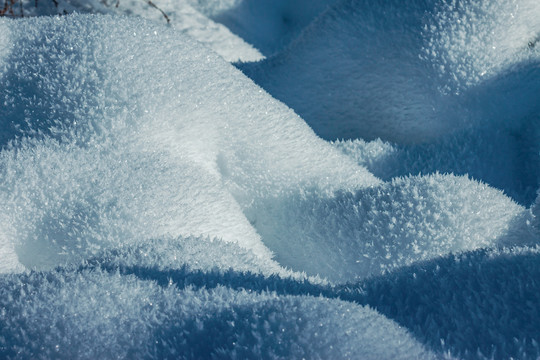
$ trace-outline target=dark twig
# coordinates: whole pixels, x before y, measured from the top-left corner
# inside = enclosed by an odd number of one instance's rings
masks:
[[[2,8],[0,8],[0,16],[9,16],[16,17],[14,8],[18,2],[19,3],[20,9],[20,17],[24,17],[24,8],[23,4],[26,0],[4,0],[4,4]],[[170,23],[170,19],[168,15],[160,8],[156,4],[150,0],[142,0],[145,2],[151,7],[157,10],[161,13],[168,23]],[[120,4],[120,0],[111,1],[110,5],[107,0],[100,0],[105,6],[112,6],[113,3],[116,8],[118,8]],[[59,6],[58,0],[51,0],[57,9]],[[39,0],[34,0],[34,5],[37,9]],[[64,9],[64,15],[66,12]]]
[[[154,8],[161,12],[164,17],[169,25],[170,22],[170,19],[164,11],[157,6],[151,1],[149,0],[145,0],[148,4],[149,5]]]
[[[13,4],[14,6],[16,0],[5,0],[4,2],[4,6],[0,12],[0,16],[4,16],[8,14],[14,16],[13,8]]]

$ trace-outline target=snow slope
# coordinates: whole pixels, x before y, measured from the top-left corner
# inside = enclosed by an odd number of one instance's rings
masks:
[[[469,63],[450,63],[463,78],[429,78],[441,99],[451,98],[447,108],[437,101],[437,115],[403,122],[432,133],[418,133],[397,124],[388,133],[405,140],[392,143],[388,139],[369,141],[371,134],[360,131],[352,140],[330,143],[318,137],[308,124],[325,137],[312,119],[304,120],[187,32],[198,27],[184,20],[174,28],[159,22],[161,14],[149,8],[151,20],[103,15],[0,19],[0,320],[0,358],[165,358],[364,358],[368,359],[467,358],[532,358],[539,357],[535,283],[537,247],[540,234],[538,185],[537,54],[533,45],[521,52],[510,37],[500,58],[472,54]],[[279,56],[241,67],[258,82],[280,78],[280,69],[270,66],[282,60],[282,70],[290,71],[303,42],[311,51],[303,53],[316,67],[331,59],[338,65],[346,54],[345,47],[330,57],[317,32],[360,34],[371,13],[355,11],[371,4],[373,15],[383,10],[367,1],[341,1],[323,13],[324,1],[305,13],[301,4],[212,1],[191,1],[189,6],[199,12],[203,30],[215,26],[205,16],[227,21],[245,13],[243,31],[252,31],[275,49],[299,35]],[[418,11],[443,25],[447,2],[416,3],[402,24],[414,22]],[[467,2],[465,14],[494,14],[505,9],[503,3]],[[399,117],[412,114],[391,92],[378,94]],[[75,11],[116,12],[100,4],[69,2]],[[433,43],[446,51],[452,42],[432,28]],[[482,60],[491,71],[487,81],[472,77]],[[273,9],[264,30],[250,28],[267,9]],[[297,97],[316,102],[312,88],[297,89]],[[338,78],[327,78],[319,90],[343,85]],[[422,140],[412,146],[400,131],[411,131]],[[522,17],[523,33],[535,30],[536,22]],[[277,26],[281,15],[290,15],[295,27]],[[472,114],[459,122],[443,109]],[[476,169],[473,177],[443,173],[455,167],[461,175]],[[145,15],[144,7],[125,2],[136,14]],[[522,0],[521,7],[535,12],[537,5]],[[409,100],[425,89],[413,86]],[[373,121],[374,132],[388,125]],[[395,60],[407,70],[407,57]],[[433,125],[452,123],[449,131]],[[356,113],[369,110],[356,102]],[[510,190],[511,198],[492,186]],[[180,13],[188,8],[170,3]],[[515,98],[522,102],[515,108],[509,105]],[[378,37],[385,27],[371,29]],[[417,71],[435,71],[418,65]]]
[[[320,139],[290,110],[270,98],[219,57],[179,33],[138,20],[100,16],[77,16],[61,18],[38,18],[22,21],[2,20],[1,26],[12,30],[2,49],[11,49],[4,61],[1,117],[3,121],[1,162],[2,248],[3,271],[11,274],[2,276],[0,356],[12,358],[57,357],[192,358],[209,357],[273,357],[277,356],[346,358],[361,353],[367,358],[395,357],[433,357],[402,328],[370,309],[350,303],[304,296],[283,297],[267,291],[260,294],[220,287],[210,290],[185,288],[170,282],[163,286],[150,277],[161,268],[193,271],[202,270],[207,285],[223,271],[239,271],[240,280],[250,273],[272,276],[289,274],[272,260],[269,252],[244,216],[228,187],[232,187],[240,198],[262,190],[269,193],[304,183],[323,188],[338,184],[363,188],[379,181]],[[17,275],[16,259],[27,268],[42,270]],[[148,70],[145,65],[159,53],[163,62]],[[132,264],[141,271],[131,274],[118,271]],[[242,100],[241,93],[249,94],[249,101]]]
[[[14,15],[19,16],[42,16],[61,15],[75,13],[92,13],[124,15],[142,17],[160,24],[166,24],[196,39],[210,48],[229,61],[256,61],[265,57],[258,50],[239,37],[234,35],[229,29],[205,16],[186,0],[158,0],[151,3],[155,6],[148,5],[148,1],[140,0],[107,1],[93,0],[45,0],[33,1],[23,0],[14,6]]]
[[[300,186],[312,186],[328,192],[337,187],[356,189],[376,184],[378,180],[321,140],[291,111],[268,96],[220,58],[177,32],[140,22],[94,16],[68,21],[58,18],[11,21],[13,50],[9,55],[2,88],[4,103],[0,115],[5,120],[0,138],[5,150],[2,154],[3,204],[7,218],[4,227],[20,252],[19,259],[29,267],[57,264],[58,259],[99,249],[102,244],[170,235],[202,235],[238,242],[266,258],[270,254],[242,212],[241,206],[262,191],[266,196]],[[52,260],[45,256],[50,245]],[[127,30],[115,30],[122,25]]]
[[[282,52],[262,62],[241,64],[240,68],[273,96],[283,101],[301,115],[317,134],[328,140],[346,139],[381,140],[397,144],[384,161],[391,162],[385,170],[375,174],[386,180],[394,176],[440,171],[471,175],[505,191],[522,204],[529,205],[533,202],[540,177],[540,138],[539,134],[540,52],[535,44],[540,34],[540,3],[534,0],[504,1],[414,1],[410,2],[357,0],[338,2],[314,21]]]
[[[508,115],[519,118],[538,110],[538,105],[531,101],[538,92],[537,70],[539,58],[537,48],[528,46],[540,32],[540,25],[537,20],[540,4],[535,0],[503,1],[465,1],[458,4],[453,2],[416,0],[406,3],[395,1],[346,0],[338,2],[309,25],[289,47],[279,54],[260,63],[248,64],[244,67],[247,74],[273,95],[291,106],[323,137],[328,139],[360,137],[367,140],[379,137],[401,143],[422,142],[445,134],[475,122],[509,122]],[[485,99],[483,91],[492,91],[504,81],[519,82],[514,78],[532,71],[532,81],[525,77],[525,82],[508,94],[508,99],[495,95]],[[518,72],[509,79],[505,78],[507,72]],[[476,109],[474,100],[482,101]]]
[[[208,236],[238,243],[269,260],[271,249],[286,267],[344,282],[387,268],[452,251],[466,250],[495,244],[514,220],[521,217],[524,210],[496,191],[480,187],[464,177],[456,188],[445,186],[445,176],[425,179],[436,186],[425,190],[431,197],[440,196],[446,201],[456,194],[462,198],[464,212],[447,216],[437,203],[425,205],[443,219],[433,231],[426,231],[422,204],[417,210],[419,217],[410,212],[410,203],[424,179],[397,182],[390,191],[370,173],[320,139],[291,111],[268,96],[231,66],[183,37],[179,45],[176,31],[150,30],[118,21],[129,30],[119,33],[98,17],[88,17],[75,24],[58,19],[24,21],[11,36],[14,44],[6,69],[2,117],[7,119],[1,138],[7,149],[2,153],[4,224],[5,239],[17,251],[19,261],[29,268],[47,268],[93,254],[103,247],[168,236]],[[391,214],[378,218],[387,191],[410,193],[401,199],[390,196]],[[478,215],[469,209],[477,201],[477,192],[496,201],[481,203],[486,212]],[[388,218],[403,218],[402,223],[382,233],[377,222],[386,223]],[[485,214],[489,214],[490,231],[480,231]],[[307,266],[304,259],[319,259],[320,267]],[[416,249],[401,261],[403,248]],[[463,242],[458,236],[469,238],[471,233],[478,240]],[[350,257],[344,258],[340,254],[351,245]],[[345,212],[359,215],[335,219]],[[40,31],[32,31],[33,23],[39,21]],[[382,243],[371,246],[373,235]],[[309,220],[309,210],[316,216]],[[365,236],[359,228],[367,227]],[[142,66],[152,62],[153,68]]]
[[[393,358],[398,359],[434,359],[433,355],[426,351],[404,330],[372,309],[352,303],[311,296],[279,296],[274,293],[260,293],[243,290],[233,290],[220,286],[211,289],[179,288],[172,283],[164,286],[132,276],[96,269],[67,273],[63,271],[46,274],[36,273],[26,276],[3,278],[0,285],[1,304],[5,321],[0,331],[1,352],[3,357],[24,358],[187,358],[346,358],[359,357],[367,359]]]
[[[453,355],[465,359],[489,358],[498,359],[511,358],[532,359],[540,357],[538,341],[538,300],[539,250],[537,246],[500,251],[481,250],[459,255],[446,257],[424,263],[420,263],[383,278],[375,278],[343,290],[341,298],[369,304],[382,313],[408,328],[423,342],[440,351],[450,348]]]
[[[272,55],[278,52],[297,36],[305,27],[331,4],[336,0],[298,0],[294,1],[278,0],[189,0],[193,6],[217,22],[223,24],[233,32],[241,37],[261,51],[266,56]]]

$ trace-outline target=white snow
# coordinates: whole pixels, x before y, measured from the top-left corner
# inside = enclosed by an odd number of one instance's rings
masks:
[[[88,13],[111,14],[134,16],[145,18],[160,24],[167,24],[179,31],[191,36],[212,49],[228,61],[257,61],[264,58],[261,52],[231,32],[227,27],[215,22],[192,6],[188,0],[157,0],[151,3],[156,6],[150,6],[146,0],[123,0],[119,1],[81,0],[39,0],[37,7],[34,1],[23,1],[16,4],[23,5],[23,15],[28,16],[38,16],[75,13]],[[20,8],[15,6],[15,14],[20,15]]]
[[[295,270],[302,270],[310,274],[319,274],[335,282],[348,282],[371,275],[378,275],[415,262],[431,259],[446,254],[505,244],[509,241],[506,237],[513,236],[515,223],[525,223],[525,210],[498,191],[468,178],[437,174],[431,176],[396,178],[388,183],[354,193],[342,192],[329,196],[316,191],[303,190],[266,199],[255,200],[246,213],[265,243],[275,254],[278,262]]]
[[[23,21],[11,21],[13,47],[2,91],[5,105],[0,111],[7,127],[1,135],[2,143],[8,147],[0,158],[3,181],[0,195],[7,218],[4,226],[10,228],[20,261],[29,268],[51,267],[74,257],[90,255],[107,244],[120,244],[164,236],[208,236],[236,242],[265,258],[271,255],[242,212],[241,206],[259,193],[269,195],[291,188],[308,185],[330,191],[334,188],[360,188],[378,183],[376,178],[322,141],[291,111],[267,95],[219,57],[173,30],[152,26],[146,22],[101,16],[79,17],[72,20],[60,18],[35,18]]]
[[[158,10],[142,0],[100,1],[44,0],[22,2],[24,19],[0,19],[0,358],[299,358],[343,359],[538,358],[538,272],[540,148],[540,60],[538,50],[540,4],[535,1],[399,1],[343,0],[339,1],[155,0]]]

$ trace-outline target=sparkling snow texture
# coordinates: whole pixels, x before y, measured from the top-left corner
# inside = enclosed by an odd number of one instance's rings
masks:
[[[389,1],[351,0],[338,2],[316,19],[283,51],[264,61],[240,65],[243,71],[275,97],[283,101],[301,115],[317,134],[329,140],[350,139],[354,141],[380,138],[397,144],[385,158],[385,171],[374,173],[386,181],[395,176],[439,171],[472,176],[504,190],[521,204],[530,205],[535,198],[540,176],[540,129],[538,123],[540,111],[540,51],[536,43],[540,36],[540,2],[535,0],[501,1]]]
[[[344,359],[539,358],[538,242],[540,235],[540,107],[540,60],[538,49],[540,5],[535,0],[378,2],[369,0],[315,1],[188,0],[157,3],[172,19],[167,26],[162,14],[142,1],[121,1],[118,9],[100,1],[58,0],[59,6],[40,0],[40,6],[25,2],[26,15],[46,15],[62,11],[100,14],[0,20],[0,358],[297,358]],[[231,65],[228,61],[261,59],[263,54],[269,58],[260,62]]]

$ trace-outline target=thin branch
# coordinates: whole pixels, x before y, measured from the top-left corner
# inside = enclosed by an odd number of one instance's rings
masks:
[[[8,14],[14,17],[13,6],[17,0],[5,0],[3,9],[1,10],[0,11],[0,16],[5,16]]]
[[[154,8],[161,12],[164,17],[169,25],[170,22],[170,19],[164,11],[162,10],[157,6],[150,0],[145,0],[143,1],[147,1],[148,5],[149,5]]]
[[[16,17],[14,8],[18,1],[20,7],[20,16],[24,18],[24,8],[23,4],[25,0],[4,0],[4,4],[0,11],[0,16],[11,16]],[[164,17],[168,24],[171,22],[169,16],[159,7],[151,0],[142,0],[145,2],[151,7],[159,11]],[[116,0],[110,5],[107,0],[100,0],[106,6],[111,6],[114,4],[115,7],[118,8],[120,4],[120,0]],[[59,5],[58,0],[51,0],[57,9]],[[37,9],[39,0],[35,0],[34,5]]]

